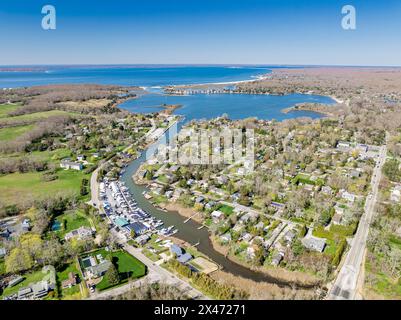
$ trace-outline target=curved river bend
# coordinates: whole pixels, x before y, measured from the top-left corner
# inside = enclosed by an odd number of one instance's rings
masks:
[[[198,249],[199,250],[221,266],[226,271],[239,276],[256,281],[263,281],[276,284],[280,286],[288,286],[294,283],[279,280],[260,272],[253,271],[230,260],[215,250],[210,242],[208,228],[197,229],[201,226],[192,220],[184,223],[186,219],[176,212],[165,212],[156,208],[147,200],[143,197],[143,192],[148,189],[144,186],[138,185],[134,183],[132,177],[142,163],[146,162],[146,153],[155,151],[160,144],[171,134],[175,134],[173,127],[167,131],[163,137],[149,147],[147,151],[144,151],[140,157],[129,164],[121,178],[129,189],[140,207],[158,219],[162,220],[166,225],[174,225],[179,231],[175,236],[189,243],[194,243],[199,242]],[[302,102],[319,102],[329,104],[334,102],[330,98],[317,96],[305,95],[285,96],[276,97],[268,96],[261,96],[257,98],[256,109],[255,105],[242,108],[239,113],[235,103],[233,108],[226,104],[225,111],[231,117],[230,111],[234,110],[235,118],[245,118],[251,116],[256,113],[260,113],[260,98],[265,98],[265,104],[266,110],[263,118],[274,118],[268,116],[268,109],[276,108],[277,99],[281,98],[283,103],[279,104],[280,109]],[[163,95],[148,95],[125,103],[119,106],[133,112],[143,112],[149,107],[157,107],[163,104],[166,100],[175,102],[184,97],[167,97]],[[178,109],[177,113],[185,116],[185,121],[198,118],[200,113],[198,102],[195,101],[188,105],[184,104],[182,109]],[[209,105],[207,110],[203,109],[202,112],[205,118],[215,117],[215,111],[210,112],[211,108]],[[281,120],[285,118],[294,118],[300,116],[305,116],[305,114],[294,112],[286,115],[282,114]],[[224,95],[232,97],[237,96],[242,101],[246,95]],[[274,105],[269,104],[269,98],[274,100]],[[322,116],[315,113],[312,117],[317,118]],[[184,99],[192,99],[197,97],[189,96]],[[231,103],[234,99],[230,98],[227,103]],[[252,95],[249,104],[254,100]],[[200,97],[201,101],[204,102],[204,97]],[[307,286],[303,288],[311,288],[311,286]],[[221,97],[218,97],[218,101],[220,102]],[[213,101],[213,95],[206,97],[211,97]],[[179,128],[184,124],[180,123]]]

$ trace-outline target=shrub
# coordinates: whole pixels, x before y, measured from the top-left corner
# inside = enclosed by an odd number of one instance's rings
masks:
[[[347,243],[345,239],[342,239],[340,242],[338,247],[336,251],[334,257],[333,255],[332,264],[333,266],[337,266],[340,262],[343,254],[346,248]]]

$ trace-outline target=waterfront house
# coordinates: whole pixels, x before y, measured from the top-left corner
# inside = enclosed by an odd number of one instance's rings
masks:
[[[170,247],[170,251],[172,254],[177,256],[178,257],[182,255],[183,253],[183,252],[182,248],[175,244],[172,244]]]
[[[139,243],[138,244],[143,246],[145,244],[149,241],[151,237],[149,236],[151,235],[145,234],[135,238],[135,242]]]
[[[253,259],[255,256],[255,248],[253,246],[249,246],[246,251],[247,258],[249,259]]]
[[[220,237],[220,241],[224,243],[228,243],[232,241],[231,240],[232,238],[230,233],[228,232],[226,233],[221,236]]]
[[[192,260],[192,256],[188,253],[185,253],[181,255],[177,258],[177,261],[181,263],[185,263],[191,260]]]

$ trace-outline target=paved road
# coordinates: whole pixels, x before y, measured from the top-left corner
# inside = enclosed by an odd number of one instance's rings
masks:
[[[357,284],[363,267],[363,258],[366,247],[370,224],[374,215],[374,210],[378,195],[378,190],[381,179],[381,171],[386,159],[387,150],[385,145],[380,149],[380,154],[374,170],[371,183],[372,187],[371,195],[367,197],[364,212],[359,223],[358,229],[351,243],[351,247],[347,255],[343,266],[339,272],[337,277],[328,295],[328,299],[333,300],[355,300],[357,298]]]
[[[98,172],[102,169],[105,164],[102,164],[92,173],[90,183],[91,195],[91,199],[90,203],[91,205],[97,207],[95,208],[100,208],[99,193]]]
[[[142,254],[141,250],[133,247],[126,243],[126,239],[114,230],[112,230],[118,241],[126,251],[135,257],[146,265],[148,269],[148,273],[147,276],[135,282],[113,289],[104,292],[91,294],[90,299],[100,299],[119,295],[129,290],[134,287],[138,287],[146,282],[148,283],[161,282],[174,286],[190,297],[205,300],[210,299],[201,292],[197,290],[167,270],[159,266],[151,260]],[[104,163],[92,173],[90,185],[91,187],[91,199],[90,204],[96,207],[101,211],[102,211],[101,203],[99,199],[99,184],[97,180],[99,170],[107,163]],[[131,145],[122,151],[124,152],[129,149]],[[146,135],[140,139],[146,138],[148,136]],[[175,122],[170,125],[174,125]]]
[[[123,249],[142,262],[147,266],[149,274],[151,281],[159,281],[167,284],[172,285],[179,289],[190,297],[203,299],[208,299],[203,293],[197,290],[191,286],[186,282],[180,279],[172,273],[158,265],[143,254],[140,249],[134,247],[127,244],[125,239],[119,234],[113,230],[112,231],[116,236],[118,240],[118,243],[122,245]]]
[[[144,285],[160,282],[160,277],[155,273],[151,271],[150,270],[146,276],[146,277],[142,278],[138,280],[113,289],[108,290],[100,292],[92,293],[88,299],[88,300],[109,299],[120,295],[134,288],[138,288]]]

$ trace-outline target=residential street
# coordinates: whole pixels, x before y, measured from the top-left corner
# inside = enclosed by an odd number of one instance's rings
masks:
[[[188,283],[180,279],[176,276],[167,270],[161,267],[141,253],[141,250],[127,244],[125,239],[122,238],[118,233],[113,230],[117,238],[119,243],[124,247],[122,248],[142,262],[147,266],[149,274],[146,277],[150,283],[158,281],[171,285],[172,285],[181,290],[192,298],[209,299],[199,291],[190,286]]]
[[[328,299],[333,300],[353,300],[358,299],[357,293],[357,282],[363,268],[363,258],[366,247],[366,244],[369,232],[369,228],[374,216],[374,210],[378,195],[378,190],[381,179],[381,171],[386,159],[387,149],[385,145],[381,149],[378,161],[373,172],[372,180],[371,184],[372,188],[371,194],[366,198],[365,210],[360,220],[358,229],[352,242],[344,263],[328,295]]]

